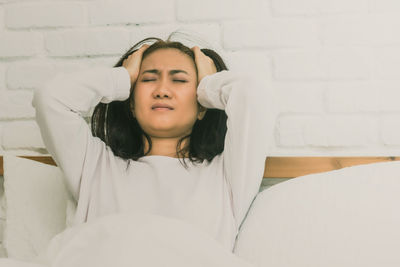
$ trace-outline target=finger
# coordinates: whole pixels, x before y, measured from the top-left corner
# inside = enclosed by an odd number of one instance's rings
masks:
[[[191,50],[194,52],[196,58],[198,58],[202,52],[201,51],[199,47],[198,46],[194,46],[194,48],[193,46]]]
[[[207,56],[204,54],[198,46],[195,46],[193,49],[195,55],[195,59],[200,62],[203,62]]]
[[[139,49],[139,50],[142,54],[149,46],[148,44],[143,44],[145,45],[142,45]]]

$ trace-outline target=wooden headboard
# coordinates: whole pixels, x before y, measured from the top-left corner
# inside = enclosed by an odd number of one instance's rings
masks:
[[[324,172],[339,169],[356,165],[366,164],[378,162],[399,161],[400,157],[267,157],[265,163],[264,178],[292,178],[307,174]],[[52,165],[56,165],[51,156],[19,156],[21,157]],[[3,175],[3,156],[0,156],[0,175]]]

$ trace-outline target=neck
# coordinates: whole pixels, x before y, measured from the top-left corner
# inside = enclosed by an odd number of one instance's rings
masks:
[[[180,138],[167,138],[151,137],[152,147],[150,151],[147,155],[158,155],[172,157],[178,158],[177,151],[177,145]],[[186,145],[188,140],[186,138],[182,143],[180,147],[180,149],[184,148]],[[143,151],[147,151],[149,146],[146,138],[144,138],[145,146],[145,150]]]

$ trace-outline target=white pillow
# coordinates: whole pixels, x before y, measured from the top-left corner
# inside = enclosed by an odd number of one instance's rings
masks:
[[[4,245],[7,251],[8,257],[23,260],[30,260],[37,256],[47,245],[52,237],[63,230],[66,225],[66,209],[68,196],[63,181],[63,175],[58,167],[23,158],[10,155],[4,155],[4,185],[6,205],[6,225],[4,233]]]
[[[375,266],[400,266],[400,162],[390,162],[388,163],[377,163],[346,168],[340,170],[304,176],[286,181],[265,190],[258,195],[240,231],[234,251],[238,256],[242,257],[259,266],[285,267],[290,266],[302,267],[317,266],[332,267],[343,266],[361,267]]]

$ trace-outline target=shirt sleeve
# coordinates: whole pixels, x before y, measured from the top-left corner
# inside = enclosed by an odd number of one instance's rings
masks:
[[[263,176],[268,146],[273,137],[274,121],[273,98],[268,86],[257,79],[227,71],[222,71],[205,77],[200,82],[197,90],[199,103],[207,108],[215,108],[225,110],[227,117],[227,132],[226,134],[223,154],[223,167],[225,177],[230,187],[233,212],[238,229],[239,228],[254,198],[259,191]]]
[[[88,70],[67,74],[60,74],[46,82],[44,86],[34,92],[32,103],[36,113],[36,121],[39,127],[45,146],[63,173],[66,180],[66,184],[73,197],[78,201],[83,173],[89,174],[94,172],[99,167],[99,160],[106,147],[105,143],[99,138],[92,135],[91,130],[81,114],[86,113],[100,102],[107,103],[117,100],[126,100],[129,96],[131,86],[128,71],[123,67],[96,67]]]

